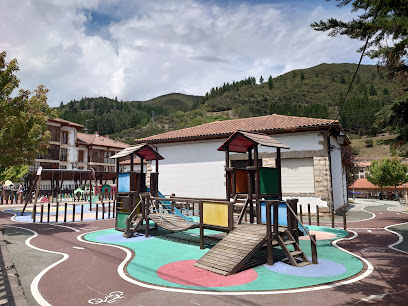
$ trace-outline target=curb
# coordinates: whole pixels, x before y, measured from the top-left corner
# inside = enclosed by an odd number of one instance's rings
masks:
[[[10,256],[7,246],[7,242],[4,237],[3,233],[4,231],[4,227],[0,225],[0,305],[11,305],[24,306],[28,305],[23,289],[13,262]]]

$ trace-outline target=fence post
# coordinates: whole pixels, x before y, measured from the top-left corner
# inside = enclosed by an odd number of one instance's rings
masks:
[[[316,216],[317,220],[316,218],[317,226],[320,226],[320,220],[319,211],[319,207],[320,206],[316,205]]]
[[[56,216],[55,221],[57,224],[58,220],[59,208],[59,203],[57,200],[56,205]]]
[[[36,204],[34,204],[33,209],[33,223],[37,222],[36,221]]]
[[[109,200],[108,202],[108,219],[110,219],[111,209],[111,205]]]
[[[98,220],[98,203],[96,203],[96,220]]]
[[[84,206],[84,204],[80,204],[81,206],[81,221],[83,221]]]
[[[199,203],[199,213],[200,223],[199,227],[200,231],[200,249],[204,249],[204,236],[203,219],[203,201],[200,200]]]
[[[301,203],[299,207],[301,209],[299,211],[301,223],[303,224],[303,214],[302,209],[302,205]]]
[[[50,221],[50,204],[48,201],[47,210],[47,223],[51,222]]]
[[[335,227],[334,216],[334,204],[331,208],[331,225],[333,229]]]
[[[43,223],[43,208],[44,210],[43,204],[41,204],[40,217],[40,223]]]
[[[347,230],[347,226],[346,215],[346,208],[344,204],[343,209],[343,226],[344,230]]]
[[[67,216],[67,203],[65,203],[64,208],[64,224],[66,222]]]
[[[273,261],[272,242],[272,235],[271,226],[272,228],[271,219],[271,202],[267,201],[265,201],[266,209],[266,215],[267,235],[267,264],[269,265],[273,265]],[[274,233],[275,235],[276,237],[276,233]]]
[[[104,217],[105,213],[105,205],[106,204],[102,203],[102,219],[104,219],[105,215]]]
[[[73,211],[72,222],[75,222],[75,220],[76,206],[74,202],[73,205]]]
[[[317,264],[318,263],[317,254],[317,247],[315,242],[316,240],[316,235],[310,234],[312,235],[310,235],[312,239],[310,239],[311,243],[312,262],[313,264]]]
[[[308,219],[309,225],[312,225],[311,218],[311,211],[310,202],[308,205]]]

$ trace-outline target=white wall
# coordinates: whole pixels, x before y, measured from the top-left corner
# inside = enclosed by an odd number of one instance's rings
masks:
[[[332,178],[333,196],[334,208],[335,210],[339,208],[344,205],[345,201],[344,200],[344,173],[342,164],[342,160],[340,147],[335,137],[331,136],[330,139],[330,144],[335,147],[331,151],[331,164]]]
[[[225,178],[224,174],[225,156],[224,152],[217,151],[218,147],[224,142],[221,139],[216,141],[196,142],[171,144],[158,146],[158,152],[165,158],[159,162],[159,191],[164,194],[170,194],[174,193],[178,196],[212,198],[225,198]],[[153,171],[157,171],[153,162]]]

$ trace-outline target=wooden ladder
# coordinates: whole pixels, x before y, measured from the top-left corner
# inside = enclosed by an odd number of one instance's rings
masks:
[[[249,202],[249,196],[247,195],[240,195],[236,194],[234,198],[233,205],[235,207],[241,207],[241,209],[239,213],[234,213],[234,217],[237,217],[237,222],[236,220],[235,225],[237,225],[241,223],[247,209]]]
[[[292,266],[300,267],[305,266],[310,264],[310,262],[301,249],[299,245],[289,231],[284,231],[286,232],[280,233],[277,236],[277,240],[279,244],[279,245],[287,257],[289,261]],[[294,249],[294,251],[290,251],[288,248],[289,245],[293,245]],[[303,261],[299,262],[298,262],[299,257]],[[287,240],[283,240],[286,235]]]

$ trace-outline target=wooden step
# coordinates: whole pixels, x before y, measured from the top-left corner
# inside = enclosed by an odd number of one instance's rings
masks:
[[[287,245],[291,245],[297,242],[293,240],[294,241],[290,240],[288,240],[284,242],[286,246]]]
[[[310,262],[306,262],[305,261],[298,263],[297,266],[300,267],[306,266],[312,264]]]
[[[301,251],[292,251],[289,253],[293,256],[298,256],[303,254],[303,252]]]

